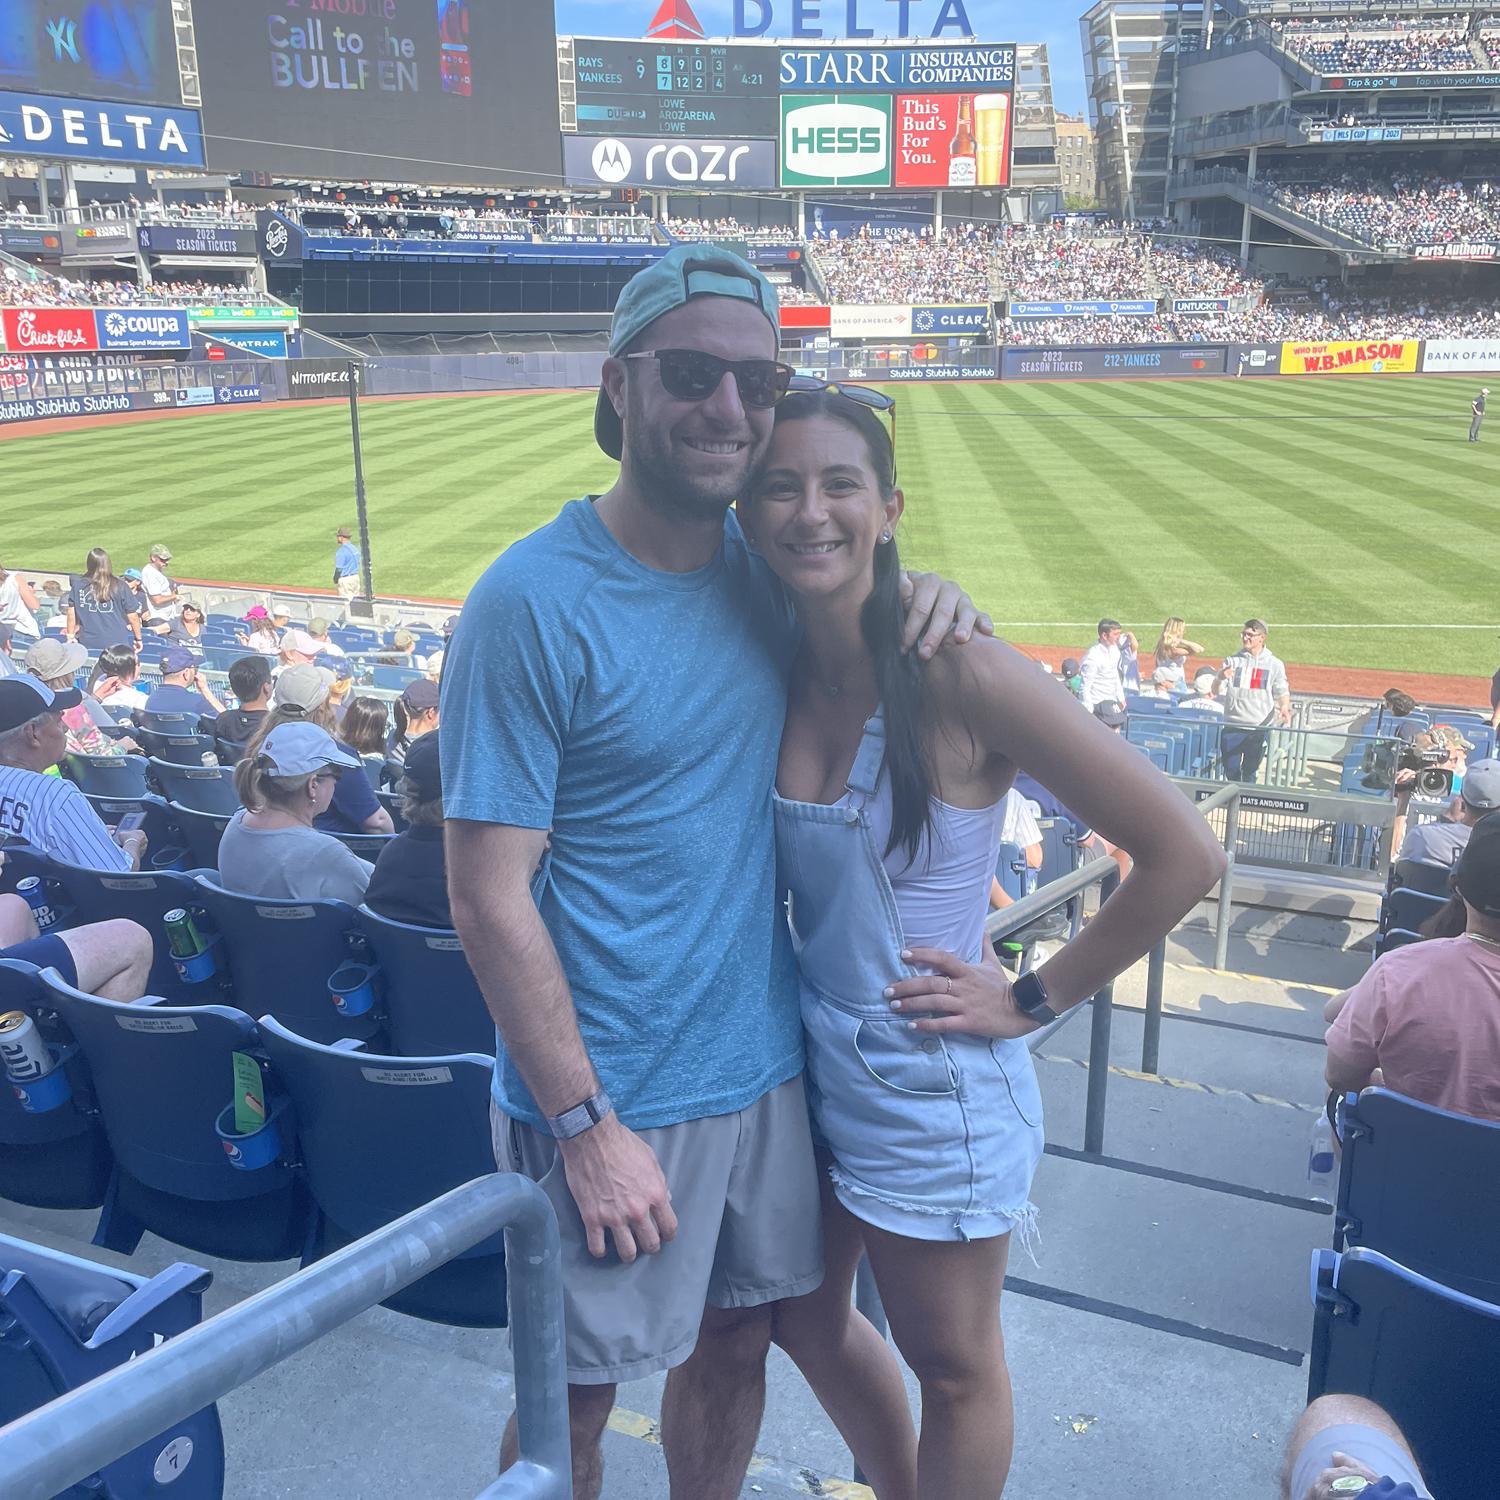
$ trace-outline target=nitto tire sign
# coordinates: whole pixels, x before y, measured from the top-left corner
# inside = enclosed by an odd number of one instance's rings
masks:
[[[781,182],[782,186],[842,187],[890,187],[892,182],[892,101],[889,96],[835,95],[782,96],[781,103]]]
[[[350,364],[341,361],[319,360],[304,360],[289,363],[287,367],[289,397],[296,400],[339,398],[347,399],[350,394]],[[355,385],[363,389],[363,372],[360,366],[354,365]]]
[[[776,186],[775,149],[771,141],[598,137],[571,136],[563,138],[565,177],[570,184],[615,186],[626,185],[659,188],[713,188],[762,189]]]

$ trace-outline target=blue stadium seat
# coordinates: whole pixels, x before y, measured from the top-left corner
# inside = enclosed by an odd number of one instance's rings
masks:
[[[1382,902],[1379,925],[1381,933],[1394,928],[1416,931],[1431,917],[1446,908],[1447,898],[1401,887],[1387,893]]]
[[[168,809],[185,848],[188,862],[195,869],[217,870],[218,849],[221,836],[229,821],[229,815],[204,812],[176,804]]]
[[[1402,928],[1393,928],[1377,936],[1373,956],[1378,957],[1392,950],[1424,941],[1420,933]]]
[[[236,1005],[259,1016],[269,1014],[313,1040],[330,1043],[346,1036],[369,1041],[379,1034],[379,1011],[348,1018],[334,1008],[327,982],[337,968],[364,949],[353,907],[339,901],[321,900],[302,902],[255,897],[229,892],[205,877],[198,877],[202,903],[226,946]]]
[[[68,753],[64,759],[65,774],[87,795],[126,799],[147,796],[150,791],[146,779],[147,759],[138,755],[109,756]]]
[[[312,1258],[332,1252],[459,1185],[495,1171],[489,1119],[493,1059],[464,1054],[415,1057],[374,1056],[352,1046],[327,1047],[311,1042],[269,1018],[260,1023],[265,1050],[295,1106],[306,1178],[319,1214]],[[499,1327],[506,1323],[503,1240],[497,1235],[388,1300],[384,1305],[413,1316],[458,1326]]]
[[[201,812],[232,816],[241,805],[234,786],[232,770],[227,767],[211,765],[184,765],[153,758],[150,763],[151,774],[171,804]]]
[[[170,731],[148,727],[143,723],[136,736],[151,758],[168,761],[175,764],[201,766],[205,754],[216,752],[212,736],[198,733],[192,727]]]
[[[401,691],[409,684],[422,679],[425,675],[422,671],[412,668],[376,664],[371,671],[374,686]]]
[[[1414,860],[1397,860],[1392,865],[1390,884],[1391,889],[1404,888],[1421,893],[1448,899],[1453,866],[1433,864]]]
[[[1168,716],[1174,711],[1174,700],[1160,698],[1153,695],[1126,694],[1124,703],[1128,715]]]
[[[113,1160],[98,1117],[89,1108],[88,1071],[74,1048],[72,1055],[58,1061],[66,1071],[72,1098],[40,1114],[26,1111],[13,1087],[0,1087],[0,1198],[44,1208],[67,1209],[97,1208],[103,1202]],[[52,1023],[46,1004],[46,994],[34,966],[0,959],[0,1012],[19,1010],[33,1017],[49,1043],[67,1045]]]
[[[996,869],[996,876],[1003,891],[1014,900],[1021,900],[1028,892],[1028,877],[1034,882],[1035,872],[1028,868],[1024,847],[1011,842],[1002,842],[999,846]]]
[[[1385,1407],[1407,1437],[1431,1493],[1438,1497],[1493,1494],[1500,1465],[1500,1425],[1494,1421],[1494,1372],[1500,1359],[1500,1308],[1427,1279],[1376,1250],[1357,1248],[1341,1255],[1329,1250],[1313,1251],[1314,1328],[1309,1360],[1309,1400],[1333,1391],[1361,1396]]]
[[[494,1057],[496,1030],[455,931],[423,927],[386,918],[362,905],[356,916],[383,977],[389,1044],[394,1052],[411,1057],[460,1051]]]
[[[182,851],[182,838],[169,815],[165,800],[152,792],[138,797],[111,797],[85,793],[94,809],[106,824],[113,828],[126,815],[138,812],[146,816],[143,829],[147,837],[147,859],[155,868],[158,858],[165,858],[168,864],[176,863]]]
[[[123,1004],[88,996],[64,984],[54,970],[41,974],[50,1002],[78,1042],[88,1063],[103,1123],[116,1163],[93,1243],[128,1255],[134,1252],[145,1230],[203,1254],[253,1261],[282,1260],[301,1253],[310,1224],[306,1191],[290,1164],[297,1149],[289,1117],[279,1113],[280,1156],[254,1171],[236,1169],[214,1125],[234,1099],[233,1053],[254,1053],[260,1038],[250,1017],[225,1005],[176,1007],[146,1002]]]
[[[1384,1253],[1414,1271],[1486,1302],[1500,1302],[1500,1198],[1476,1186],[1500,1181],[1500,1124],[1446,1111],[1381,1088],[1367,1088],[1359,1096],[1347,1095],[1338,1107],[1343,1148],[1335,1221],[1337,1250],[1363,1246]]]
[[[202,1294],[211,1281],[210,1272],[178,1262],[149,1279],[5,1235],[0,1235],[0,1425],[6,1424],[148,1351],[156,1344],[202,1322]],[[81,1484],[68,1488],[57,1500],[140,1500],[170,1494],[173,1500],[220,1500],[224,1483],[224,1441],[216,1409],[210,1405],[144,1442]],[[155,1472],[172,1474],[164,1484]]]
[[[71,923],[76,926],[120,917],[136,921],[152,935],[154,954],[147,989],[150,994],[182,1003],[202,1003],[215,998],[211,986],[186,984],[178,977],[163,923],[165,913],[176,908],[201,907],[201,893],[190,874],[175,871],[97,872],[56,861],[53,866],[71,910]]]
[[[380,853],[391,841],[393,835],[380,833],[353,833],[341,830],[329,830],[330,834],[363,859],[372,864],[378,859]]]

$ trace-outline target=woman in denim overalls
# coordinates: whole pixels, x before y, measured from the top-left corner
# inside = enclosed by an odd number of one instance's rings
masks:
[[[1216,880],[1223,859],[1216,841],[1186,799],[1034,664],[994,640],[949,647],[924,665],[901,649],[900,573],[892,534],[903,509],[887,430],[866,404],[832,390],[790,395],[778,408],[774,438],[740,517],[752,542],[792,591],[805,632],[792,671],[776,798],[778,851],[798,956],[814,1130],[825,1153],[825,1281],[820,1291],[779,1305],[775,1330],[846,1439],[881,1500],[992,1500],[1003,1490],[1012,1450],[1011,1392],[998,1309],[1012,1230],[1026,1242],[1036,1217],[1028,1192],[1043,1146],[1040,1092],[1024,1036],[1039,1024],[1019,1010],[982,933],[999,844],[1001,802],[1020,764],[1137,859],[1133,876],[1081,936],[1042,968],[1050,1005],[1062,1012],[1146,951]],[[868,1252],[897,1345],[922,1385],[923,1428],[917,1443],[898,1366],[873,1328],[849,1308],[854,1269]]]

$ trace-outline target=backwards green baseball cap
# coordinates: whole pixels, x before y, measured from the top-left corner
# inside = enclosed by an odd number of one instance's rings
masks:
[[[698,296],[737,298],[754,304],[765,316],[779,339],[779,306],[775,289],[763,274],[738,255],[708,244],[679,244],[653,264],[637,273],[622,291],[613,314],[608,348],[611,355],[618,355],[657,319]],[[611,458],[621,459],[623,448],[623,424],[603,388],[597,400],[594,430],[598,444]]]

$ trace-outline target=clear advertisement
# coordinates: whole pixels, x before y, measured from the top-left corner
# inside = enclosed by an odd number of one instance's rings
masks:
[[[1280,373],[1284,375],[1317,375],[1413,373],[1417,370],[1420,341],[1415,339],[1283,343]]]
[[[565,178],[569,184],[616,186],[625,185],[660,188],[761,189],[776,187],[776,155],[773,141],[717,140],[567,136],[563,141]]]
[[[895,187],[997,187],[1009,184],[1011,117],[1011,96],[1007,91],[976,94],[959,93],[902,94],[895,99]]]
[[[1001,370],[1005,379],[1058,380],[1089,378],[1148,378],[1214,376],[1225,374],[1228,350],[1225,346],[1189,344],[1182,345],[1005,347],[1002,351]]]
[[[127,104],[32,93],[0,92],[0,147],[7,156],[15,156],[201,168],[204,164],[204,143],[199,113],[195,110],[144,104]]]
[[[1474,339],[1429,339],[1423,344],[1422,370],[1427,373],[1500,373],[1500,338]]]
[[[941,305],[913,306],[910,310],[910,330],[913,336],[979,336],[988,332],[991,308],[984,304],[956,305]]]
[[[892,101],[889,96],[812,94],[781,97],[781,185],[792,187],[888,187],[892,185]]]
[[[1013,44],[991,45],[967,43],[942,46],[919,46],[870,49],[850,48],[783,49],[780,56],[779,80],[782,91],[857,90],[894,93],[904,90],[944,91],[1009,89],[1015,80],[1015,48]]]

